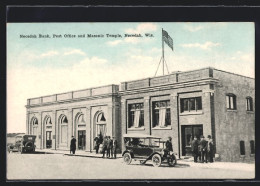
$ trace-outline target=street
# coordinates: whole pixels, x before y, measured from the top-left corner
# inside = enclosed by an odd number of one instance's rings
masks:
[[[24,179],[30,179],[28,180],[37,179],[67,179],[71,180],[76,179],[252,179],[255,175],[255,169],[254,164],[244,163],[238,163],[218,162],[205,164],[182,160],[178,160],[178,164],[174,167],[170,167],[166,164],[164,164],[160,167],[153,167],[149,161],[144,165],[140,165],[139,161],[133,161],[129,166],[124,163],[122,158],[114,159],[106,159],[90,157],[68,156],[61,154],[25,154],[11,153],[7,155],[7,180]]]

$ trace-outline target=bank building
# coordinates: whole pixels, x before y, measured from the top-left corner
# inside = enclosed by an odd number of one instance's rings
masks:
[[[27,111],[27,133],[32,134],[37,136],[36,143],[37,148],[44,149],[49,148],[55,150],[61,149],[65,150],[69,150],[71,135],[75,136],[77,141],[77,149],[85,151],[94,151],[94,138],[99,134],[106,136],[115,136],[119,143],[119,152],[124,148],[122,141],[123,134],[130,133],[146,134],[160,137],[164,140],[167,140],[168,136],[172,136],[173,148],[174,152],[180,157],[187,156],[191,156],[191,141],[196,136],[198,137],[211,135],[215,144],[216,158],[221,161],[239,161],[254,160],[255,150],[255,79],[209,67],[206,68],[182,72],[177,71],[166,75],[131,81],[123,82],[119,85],[110,85],[68,92],[28,99],[26,107]]]

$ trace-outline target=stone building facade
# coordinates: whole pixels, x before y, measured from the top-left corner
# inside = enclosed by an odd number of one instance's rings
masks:
[[[119,109],[120,100],[118,96],[118,85],[109,85],[107,86],[97,87],[89,89],[75,91],[29,99],[27,101],[27,133],[32,134],[37,136],[36,141],[36,147],[43,149],[47,148],[54,149],[62,149],[67,150],[69,149],[71,136],[75,136],[77,140],[77,149],[81,150],[90,151],[94,150],[94,139],[98,134],[102,133],[103,135],[114,136],[119,140],[121,139],[121,130],[119,126],[120,110]]]
[[[195,135],[198,137],[211,135],[215,144],[216,157],[223,161],[237,161],[254,159],[255,145],[254,146],[255,132],[255,115],[254,110],[255,90],[254,79],[211,68],[205,68],[197,70],[185,72],[178,72],[163,76],[125,82],[121,83],[121,90],[119,93],[121,97],[121,121],[122,133],[134,133],[147,134],[161,137],[164,141],[171,135],[173,142],[173,150],[180,156],[191,156],[191,142]]]
[[[27,133],[37,135],[37,147],[41,148],[64,149],[69,149],[70,135],[76,136],[77,142],[77,148],[87,151],[93,150],[93,140],[97,133],[101,131],[105,135],[116,136],[120,146],[120,151],[124,150],[123,138],[123,134],[130,133],[135,133],[152,135],[161,137],[164,141],[171,135],[173,142],[173,150],[180,156],[191,156],[191,142],[195,135],[198,137],[211,135],[215,144],[216,158],[222,161],[241,161],[254,159],[255,147],[255,83],[254,79],[231,73],[219,70],[210,67],[197,70],[182,72],[175,72],[167,75],[143,79],[132,81],[122,82],[120,86],[116,85],[112,85],[71,92],[36,98],[28,99],[27,108]]]

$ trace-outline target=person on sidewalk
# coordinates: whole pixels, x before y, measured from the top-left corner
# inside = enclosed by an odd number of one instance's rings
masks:
[[[74,137],[73,135],[70,143],[70,153],[73,152],[71,153],[75,154],[76,148],[76,139]]]
[[[205,139],[203,135],[201,137],[201,143],[200,141],[201,149],[201,155],[202,163],[206,162],[207,164],[207,160],[208,156],[207,158],[208,152],[208,148],[207,150],[208,144],[208,143]]]
[[[168,156],[166,155],[169,154],[170,151],[173,151],[172,142],[171,143],[172,139],[169,135],[168,139],[165,144],[164,155],[164,156]]]
[[[101,137],[97,136],[94,138],[95,144],[96,155],[97,154],[98,154],[99,147],[101,143],[100,142],[100,138]]]
[[[107,137],[106,135],[103,140],[102,147],[102,151],[103,155],[102,158],[104,158],[105,154],[105,153],[107,150],[107,146],[108,142]]]
[[[112,140],[112,146],[111,157],[116,159],[116,155],[117,145],[117,141],[113,135]]]
[[[192,140],[192,145],[191,149],[193,154],[195,164],[196,162],[197,164],[198,153],[199,155],[199,148],[198,150],[199,145],[199,141],[198,141],[196,136],[195,135],[193,142]]]
[[[112,149],[112,141],[110,137],[111,136],[108,136],[107,143],[107,158],[110,158],[110,153]]]
[[[213,141],[210,134],[209,136],[208,134],[208,154],[209,162],[212,163],[213,163],[213,158],[215,153],[214,152],[214,146]]]

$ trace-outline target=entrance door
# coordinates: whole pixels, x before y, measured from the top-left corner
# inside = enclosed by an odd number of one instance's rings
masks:
[[[195,136],[199,139],[200,139],[200,136],[203,135],[203,126],[201,125],[189,125],[185,126],[182,126],[182,155],[185,156],[192,156],[191,147],[191,143]]]
[[[53,132],[49,131],[46,131],[46,148],[51,148],[52,147],[52,143],[51,134]]]
[[[85,130],[82,130],[78,131],[78,149],[81,150],[85,150],[85,146],[86,132]]]

